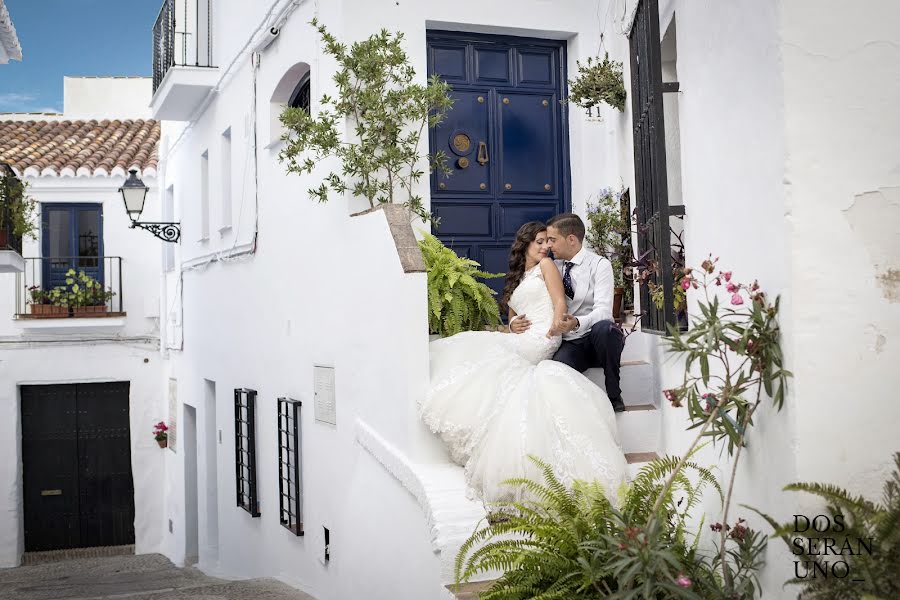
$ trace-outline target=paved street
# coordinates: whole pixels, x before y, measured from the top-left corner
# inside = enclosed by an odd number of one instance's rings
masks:
[[[47,563],[10,569],[0,569],[0,600],[93,600],[126,598],[133,600],[313,600],[312,597],[277,581],[269,579],[238,581],[227,581],[208,577],[195,568],[179,569],[162,556],[153,554],[89,558]]]

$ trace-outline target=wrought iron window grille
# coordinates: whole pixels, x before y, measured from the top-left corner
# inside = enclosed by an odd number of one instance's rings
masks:
[[[234,389],[235,424],[236,494],[237,506],[244,509],[253,517],[260,517],[259,502],[257,492],[257,472],[255,422],[255,414],[257,391],[250,389]]]
[[[295,88],[288,102],[288,106],[294,108],[302,108],[307,114],[311,114],[310,101],[310,76],[308,72],[301,80]]]
[[[278,399],[278,442],[280,517],[280,524],[297,536],[303,536],[301,468],[301,401],[283,397]]]
[[[670,211],[668,200],[664,118],[662,92],[677,91],[672,84],[664,85],[662,79],[658,0],[640,0],[630,35],[631,92],[634,145],[635,183],[635,221],[638,245],[636,263],[644,269],[640,289],[642,331],[665,335],[669,326],[680,326],[681,319],[675,308],[676,262],[684,263],[680,232],[676,243],[681,245],[680,258],[674,259],[672,231],[669,216],[676,216],[677,211]],[[653,301],[650,288],[654,286],[662,291],[662,305],[659,309]]]

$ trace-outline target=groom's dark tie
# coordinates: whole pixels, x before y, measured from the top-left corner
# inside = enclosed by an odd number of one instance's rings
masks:
[[[574,291],[573,284],[571,278],[570,271],[574,263],[567,261],[564,264],[563,282],[565,295],[570,299],[574,299]]]

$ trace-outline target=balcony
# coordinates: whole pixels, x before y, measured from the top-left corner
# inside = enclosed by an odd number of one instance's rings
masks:
[[[50,330],[62,328],[85,327],[115,328],[124,325],[125,311],[123,301],[122,272],[122,259],[118,257],[79,256],[75,257],[54,257],[24,258],[24,270],[17,278],[14,319],[26,329]]]
[[[163,120],[186,121],[191,118],[218,81],[219,71],[213,64],[211,0],[164,0],[153,29],[153,95],[151,109],[153,118]]]

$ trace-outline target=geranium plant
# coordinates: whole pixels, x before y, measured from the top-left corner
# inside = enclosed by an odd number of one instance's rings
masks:
[[[19,180],[6,165],[0,165],[0,247],[4,247],[16,240],[20,240],[24,237],[35,238],[37,229],[35,219],[37,203],[26,195],[26,184]]]
[[[163,420],[154,425],[152,434],[153,434],[155,441],[157,441],[160,446],[163,447],[167,444],[168,434],[168,427]]]

